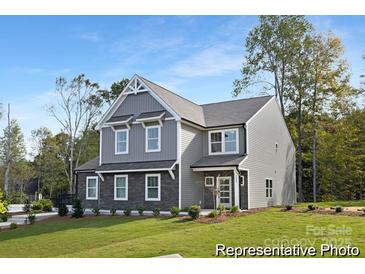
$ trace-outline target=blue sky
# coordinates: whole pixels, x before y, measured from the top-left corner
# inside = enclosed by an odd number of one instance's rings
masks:
[[[130,77],[136,73],[165,86],[185,97],[198,103],[204,103],[231,99],[232,81],[240,75],[239,71],[244,55],[243,43],[248,32],[257,22],[257,16],[98,16],[54,16],[33,17],[0,16],[0,31],[1,35],[0,52],[0,100],[3,104],[12,103],[12,117],[19,120],[28,144],[31,130],[45,125],[56,133],[59,129],[57,123],[46,112],[46,106],[54,103],[54,94],[55,78],[60,75],[71,77],[83,73],[93,81],[100,83],[102,87],[109,87],[111,83],[124,77]],[[318,31],[331,30],[343,40],[346,51],[345,55],[351,66],[353,85],[358,86],[360,81],[359,75],[365,72],[365,63],[360,59],[365,52],[365,17],[343,16],[317,16],[309,18]],[[6,124],[4,118],[0,123],[0,128]]]

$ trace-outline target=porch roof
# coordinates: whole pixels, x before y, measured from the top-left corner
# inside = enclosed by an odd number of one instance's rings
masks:
[[[233,155],[221,155],[207,156],[202,158],[196,162],[191,165],[191,168],[213,167],[226,167],[230,166],[230,167],[234,166],[238,166],[242,160],[247,156],[245,155],[241,155],[235,154]]]
[[[176,160],[166,160],[164,161],[149,161],[118,163],[113,163],[103,164],[97,167],[96,170],[97,173],[120,172],[126,172],[141,171],[166,170],[170,170],[174,168],[174,164],[176,163]]]

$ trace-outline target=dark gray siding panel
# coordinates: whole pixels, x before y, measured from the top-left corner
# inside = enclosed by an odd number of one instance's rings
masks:
[[[239,186],[240,184],[240,209],[248,209],[248,172],[246,171],[241,171],[242,177],[244,177],[244,185],[242,186],[242,179],[240,176]]]
[[[118,210],[122,210],[128,208],[135,210],[140,206],[143,206],[147,210],[152,210],[156,208],[167,211],[173,206],[178,206],[178,167],[174,172],[175,176],[175,180],[173,180],[168,172],[148,172],[150,173],[161,173],[161,201],[145,201],[145,173],[128,173],[128,201],[114,201],[114,174],[104,174],[104,183],[99,179],[100,188],[99,199],[100,208],[107,210],[114,207]],[[94,208],[98,206],[98,201],[94,201],[86,200],[86,176],[95,176],[95,174],[80,173],[78,177],[78,195],[82,201],[84,208]]]
[[[240,126],[236,128],[240,129],[239,130],[239,154],[241,155],[245,154],[245,141],[244,130],[243,126]],[[204,131],[203,134],[203,156],[208,156],[209,154],[209,146],[208,131]],[[224,129],[224,127],[220,128],[223,129]]]
[[[127,154],[115,155],[115,134],[111,128],[102,128],[102,163],[130,162],[145,161],[168,160],[176,160],[177,150],[177,135],[176,120],[167,120],[169,121],[164,121],[161,130],[161,152],[155,152],[145,153],[145,130],[141,124],[132,124],[129,133],[129,153]]]

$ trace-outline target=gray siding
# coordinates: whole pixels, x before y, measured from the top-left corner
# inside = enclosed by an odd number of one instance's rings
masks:
[[[244,131],[243,126],[238,126],[240,127],[235,127],[239,129],[238,131],[239,133],[239,154],[243,155],[244,153],[245,155],[245,144]],[[203,134],[203,156],[208,156],[209,154],[209,145],[208,132],[210,131],[204,131]],[[220,128],[218,129],[224,129],[224,127]]]
[[[248,144],[248,156],[241,167],[248,170],[248,204],[249,208],[255,208],[294,203],[296,194],[295,175],[295,149],[288,132],[277,103],[274,98],[247,124]],[[265,198],[265,178],[273,178],[273,198]],[[278,143],[278,150],[276,153],[275,143]]]
[[[176,121],[172,120],[163,121],[163,125],[161,129],[161,151],[145,153],[145,130],[141,124],[132,124],[129,133],[129,153],[117,155],[115,153],[115,134],[110,126],[102,129],[102,163],[130,162],[143,161],[168,160],[176,160],[177,142],[177,138]],[[165,110],[148,92],[128,95],[125,99],[113,114],[112,117],[118,116],[129,115],[133,114],[135,118],[142,113],[147,112],[151,112]],[[166,111],[166,117],[171,117],[171,115]]]
[[[102,209],[108,210],[113,207],[118,210],[122,210],[128,208],[135,210],[140,206],[143,206],[145,210],[152,210],[155,208],[159,208],[162,210],[168,210],[173,206],[178,206],[178,168],[173,171],[175,174],[175,180],[173,180],[168,172],[147,172],[150,173],[161,173],[161,201],[145,201],[145,173],[128,173],[128,201],[114,201],[114,174],[104,174],[104,183],[99,179],[100,192],[99,193],[99,201],[95,200],[86,200],[86,176],[96,176],[96,173],[78,173],[78,196],[81,200],[84,208],[94,208],[99,206]]]
[[[193,172],[190,165],[198,160],[202,157],[203,151],[203,135],[201,131],[190,126],[186,125],[182,123],[181,126],[181,204],[182,208],[189,206],[193,204],[201,204],[203,199],[203,195],[204,177],[202,172]]]

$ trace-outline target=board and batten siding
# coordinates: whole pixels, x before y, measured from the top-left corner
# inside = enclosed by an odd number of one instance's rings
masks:
[[[194,172],[190,167],[193,163],[197,161],[202,157],[203,153],[203,132],[190,126],[182,123],[181,126],[181,208],[187,207],[194,204],[198,204],[202,203],[203,194],[204,178],[203,172]]]
[[[246,153],[245,148],[245,141],[244,130],[243,125],[241,126],[239,126],[231,128],[224,127],[213,129],[215,130],[204,131],[203,134],[203,156],[208,156],[209,154],[209,131],[219,130],[228,129],[238,129],[239,150],[239,154],[242,155]]]
[[[129,132],[129,154],[115,154],[115,133],[110,126],[102,128],[102,144],[101,148],[102,152],[101,163],[113,163],[130,162],[147,161],[170,160],[177,160],[177,125],[175,120],[163,120],[163,125],[161,128],[161,152],[150,152],[146,153],[145,130],[141,123],[132,123]],[[158,102],[147,92],[132,94],[128,95],[113,114],[111,117],[127,115],[134,115],[133,122],[141,113],[159,111],[165,110],[166,112],[165,117],[171,117],[171,114],[167,112],[162,105]]]
[[[295,163],[295,148],[290,136],[276,100],[272,99],[247,124],[248,144],[248,157],[239,168],[248,169],[248,204],[249,208],[257,208],[278,205],[293,204],[296,200],[296,186]],[[266,178],[273,179],[273,198],[266,198]],[[276,143],[279,145],[276,153]]]

